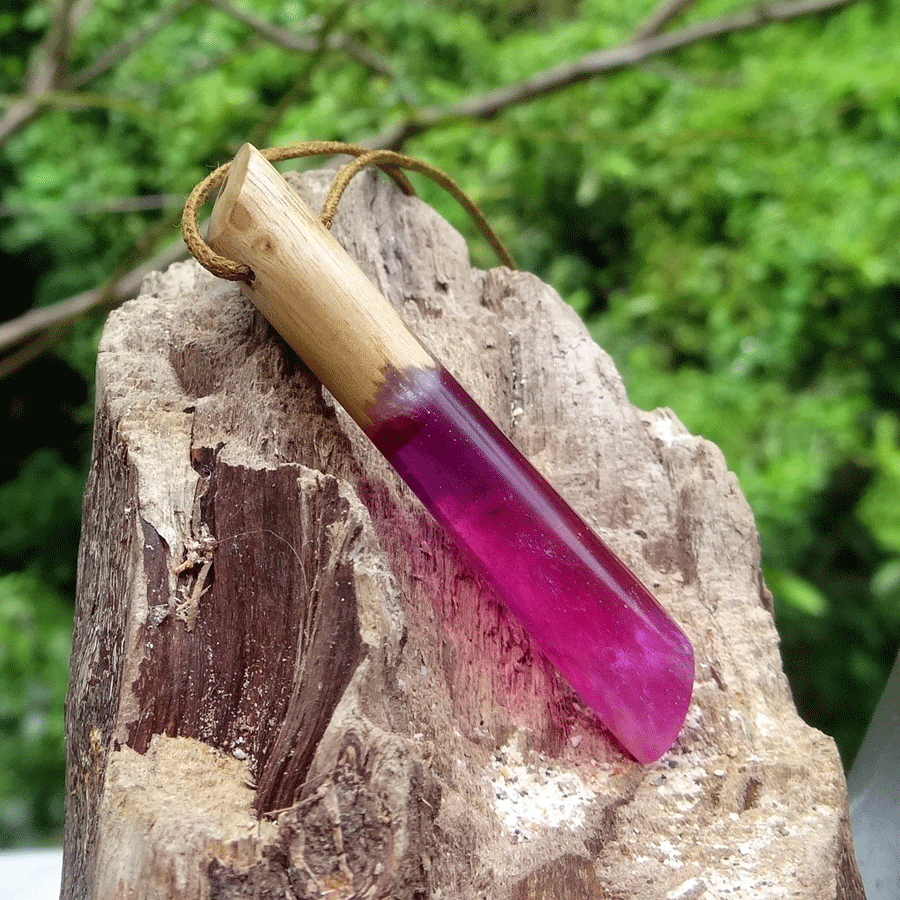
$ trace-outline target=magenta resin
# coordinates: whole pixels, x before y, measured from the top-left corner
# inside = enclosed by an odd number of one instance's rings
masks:
[[[439,366],[393,373],[381,390],[366,433],[436,519],[446,528],[545,654],[630,754],[643,764],[655,761],[672,746],[684,721],[692,692],[695,665],[690,642],[641,582],[587,526],[501,432],[445,369]]]

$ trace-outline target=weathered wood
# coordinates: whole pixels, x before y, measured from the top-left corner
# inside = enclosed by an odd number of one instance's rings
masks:
[[[658,764],[644,768],[626,758],[464,563],[368,441],[237,291],[187,263],[150,278],[141,297],[110,316],[99,354],[94,460],[86,497],[70,707],[64,898],[421,898],[515,900],[685,900],[696,897],[862,898],[849,835],[844,781],[834,743],[798,719],[782,673],[753,517],[718,449],[688,433],[666,409],[644,414],[630,406],[616,368],[554,292],[528,274],[471,270],[462,239],[426,206],[365,175],[346,194],[333,232],[390,301],[486,410],[671,610],[695,643],[698,667],[694,702],[679,742]],[[315,207],[330,176],[319,173],[294,182]]]

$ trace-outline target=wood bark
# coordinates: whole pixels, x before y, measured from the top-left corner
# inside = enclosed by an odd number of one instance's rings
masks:
[[[111,315],[100,347],[93,463],[86,496],[68,722],[68,793],[63,898],[386,898],[450,900],[686,900],[703,897],[862,898],[848,826],[846,788],[835,744],[797,718],[784,677],[753,517],[718,448],[686,431],[669,410],[641,412],[630,405],[616,367],[554,291],[529,274],[471,269],[463,239],[428,207],[369,174],[351,185],[333,232],[409,324],[532,461],[653,591],[689,633],[698,655],[695,697],[679,742],[659,763],[644,768],[626,757],[466,564],[359,430],[237,291],[187,262],[148,278],[140,297]],[[314,173],[291,182],[317,208],[332,173]]]

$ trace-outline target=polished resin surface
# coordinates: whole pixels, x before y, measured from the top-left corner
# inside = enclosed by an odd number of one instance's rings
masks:
[[[643,763],[653,762],[671,747],[682,725],[691,696],[694,676],[693,650],[686,636],[638,579],[588,527],[500,431],[445,369],[440,367],[395,373],[382,389],[367,434],[428,509],[453,536],[546,655],[631,755]]]

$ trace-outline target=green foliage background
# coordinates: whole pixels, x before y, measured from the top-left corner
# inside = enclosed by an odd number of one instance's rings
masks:
[[[404,148],[450,171],[507,237],[521,265],[557,286],[616,360],[636,405],[672,407],[691,430],[719,443],[755,511],[782,638],[784,663],[802,715],[833,736],[850,764],[900,641],[900,43],[900,7],[883,1],[698,45],[505,111],[487,122],[449,121],[415,138]],[[288,30],[349,35],[388,62],[391,74],[377,74],[339,50],[290,54],[206,3],[195,3],[106,74],[80,90],[55,94],[39,117],[0,147],[0,255],[14,286],[3,301],[3,319],[97,285],[118,265],[176,237],[177,203],[210,167],[228,158],[248,136],[265,145],[311,138],[361,140],[430,106],[446,105],[626,39],[653,5],[645,0],[434,0],[419,3],[244,0],[244,8]],[[52,352],[0,382],[8,435],[0,471],[0,845],[54,839],[62,824],[64,751],[62,717],[82,488],[89,455],[93,364],[102,316],[83,319]],[[98,0],[77,34],[71,61],[76,70],[146,23],[165,5],[159,0]],[[49,5],[33,1],[0,12],[0,89],[8,101],[20,91],[30,53],[48,26]],[[115,212],[113,200],[148,194],[174,197],[163,211]],[[691,21],[741,9],[727,0],[704,0],[690,10]],[[468,226],[450,201],[423,185],[423,194],[467,234]],[[489,250],[473,240],[475,262],[491,265]]]

